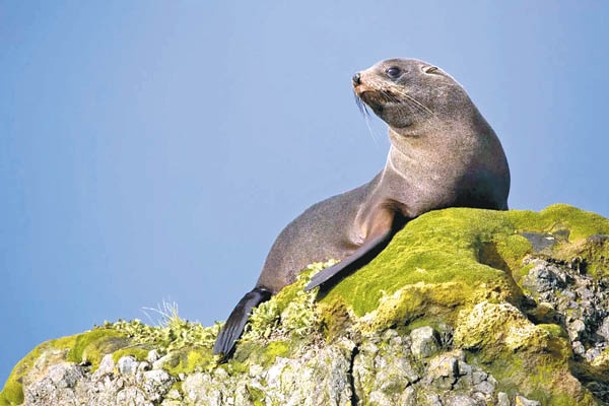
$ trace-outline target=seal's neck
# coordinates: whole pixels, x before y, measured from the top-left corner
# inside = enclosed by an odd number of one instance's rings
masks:
[[[389,130],[391,144],[386,165],[380,175],[378,189],[387,194],[386,199],[397,202],[408,202],[407,206],[403,205],[399,207],[405,217],[414,217],[435,208],[450,206],[456,198],[455,193],[460,182],[459,178],[472,167],[476,167],[476,156],[482,155],[479,149],[483,148],[484,142],[480,143],[482,137],[467,133],[467,128],[452,128],[448,127],[429,133],[414,134],[410,136],[406,136],[396,133],[393,129]]]
[[[389,130],[389,138],[391,142],[386,168],[407,175],[414,172],[419,175],[426,172],[425,168],[428,167],[432,171],[442,167],[442,162],[446,161],[447,157],[456,153],[463,154],[465,150],[472,148],[473,137],[461,134],[457,136],[458,132],[453,129],[443,129],[439,131],[417,133],[416,130],[406,135],[397,132],[391,128]]]

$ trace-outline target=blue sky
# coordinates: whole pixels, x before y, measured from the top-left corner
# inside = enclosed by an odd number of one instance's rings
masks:
[[[106,320],[147,318],[142,309],[169,300],[177,301],[182,317],[208,324],[224,319],[242,294],[253,287],[269,247],[282,227],[311,204],[369,181],[383,166],[388,146],[383,123],[373,119],[370,132],[352,99],[351,74],[389,57],[416,57],[441,66],[462,83],[503,142],[512,171],[511,208],[536,210],[560,201],[609,216],[607,98],[609,92],[608,3],[603,1],[421,2],[385,1],[288,2],[134,1],[77,2],[59,1],[0,1],[0,271],[2,275],[0,302],[0,386],[19,359],[42,341],[83,331]]]

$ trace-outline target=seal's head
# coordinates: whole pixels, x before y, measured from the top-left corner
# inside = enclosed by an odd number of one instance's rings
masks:
[[[482,116],[461,85],[445,72],[437,67],[423,61],[411,59],[389,59],[378,63],[369,68],[354,75],[352,80],[356,99],[371,108],[389,127],[388,133],[391,144],[387,167],[383,174],[385,178],[392,174],[398,174],[400,184],[405,182],[408,186],[403,196],[394,200],[408,203],[408,215],[415,216],[434,208],[458,206],[507,209],[507,197],[509,190],[509,169],[502,147],[493,130]]]
[[[462,116],[470,113],[469,108],[475,109],[464,89],[449,75],[437,67],[423,61],[412,59],[389,59],[378,63],[363,71],[356,73],[352,79],[355,94],[395,131],[407,135],[408,133],[419,134],[429,125],[437,125],[438,118],[442,123],[448,123],[453,120],[462,121]]]

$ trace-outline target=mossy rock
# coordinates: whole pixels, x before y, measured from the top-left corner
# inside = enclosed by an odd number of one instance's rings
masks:
[[[581,271],[597,281],[609,276],[609,219],[566,205],[554,205],[538,213],[529,211],[497,211],[455,208],[430,212],[410,222],[375,259],[325,292],[304,293],[303,288],[311,275],[332,263],[315,264],[304,271],[298,281],[256,309],[233,358],[226,364],[210,353],[220,326],[204,327],[172,317],[163,328],[147,326],[138,321],[109,323],[88,333],[43,343],[18,363],[0,395],[0,404],[15,405],[23,401],[22,387],[41,354],[54,353],[63,360],[90,364],[91,371],[95,370],[104,354],[112,354],[115,362],[124,355],[132,355],[137,359],[145,359],[148,350],[156,349],[162,357],[163,367],[173,376],[222,370],[231,378],[252,372],[252,365],[262,369],[272,366],[277,359],[296,358],[308,348],[351,340],[355,345],[388,329],[399,331],[406,335],[419,326],[449,326],[454,332],[451,347],[465,352],[468,362],[484,368],[499,380],[499,387],[511,396],[522,394],[549,404],[596,404],[593,396],[574,376],[574,370],[599,378],[608,368],[606,352],[590,365],[575,359],[565,328],[551,320],[552,311],[534,305],[522,283],[531,268],[525,259],[533,257],[579,264]],[[257,402],[264,397],[259,386],[248,385],[248,393],[255,393]]]
[[[539,235],[554,239],[552,246],[545,249],[544,254],[559,259],[566,259],[592,251],[587,260],[591,270],[603,269],[609,273],[609,267],[603,267],[609,259],[609,244],[599,245],[595,236],[609,235],[609,220],[598,215],[560,204],[551,206],[539,213],[515,210],[505,212],[456,208],[429,212],[412,221],[396,235],[390,245],[367,265],[335,286],[321,302],[328,305],[340,302],[351,308],[357,316],[362,316],[383,307],[383,301],[402,290],[404,313],[398,312],[397,317],[418,318],[420,314],[432,318],[437,311],[448,311],[446,317],[455,319],[456,313],[450,309],[477,302],[481,299],[514,302],[521,300],[520,288],[514,283],[519,281],[523,267],[522,260],[527,255],[535,253],[534,247],[527,237],[531,235]],[[388,315],[385,322],[390,323],[397,320]]]
[[[15,366],[5,385],[3,390],[0,394],[0,406],[9,405],[19,405],[24,401],[23,386],[28,384],[46,372],[46,367],[60,361],[67,361],[77,363],[85,363],[91,365],[93,369],[98,367],[102,357],[106,354],[125,348],[129,343],[127,337],[122,333],[114,329],[99,329],[71,336],[50,340],[39,345]]]

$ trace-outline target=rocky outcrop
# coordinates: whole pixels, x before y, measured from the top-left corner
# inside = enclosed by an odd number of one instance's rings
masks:
[[[302,278],[256,310],[232,360],[223,363],[210,352],[220,324],[206,327],[169,315],[164,326],[152,327],[137,321],[109,323],[79,335],[52,340],[37,347],[15,367],[0,396],[0,405],[53,405],[57,404],[120,405],[569,405],[609,404],[609,220],[565,205],[554,205],[538,213],[523,211],[502,212],[468,209],[449,209],[429,213],[409,223],[376,259],[326,292],[305,293],[302,288],[313,273],[330,264],[313,264],[302,274]]]

